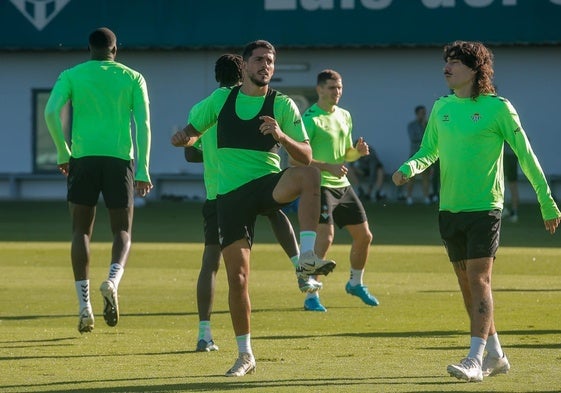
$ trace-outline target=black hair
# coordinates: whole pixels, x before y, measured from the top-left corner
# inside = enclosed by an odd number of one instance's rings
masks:
[[[116,36],[109,28],[105,27],[95,29],[90,35],[89,38],[89,44],[91,48],[96,49],[109,49],[113,48],[116,44]]]
[[[243,61],[242,57],[240,55],[232,54],[225,54],[218,58],[215,64],[215,78],[218,83],[222,86],[232,86],[236,85],[240,83],[243,77],[242,65]]]
[[[264,48],[270,50],[276,58],[276,51],[274,47],[270,42],[263,40],[257,40],[247,44],[244,48],[243,52],[242,53],[243,60],[246,61],[250,58],[253,53],[254,50],[258,48]]]
[[[461,41],[456,41],[445,46],[443,52],[443,58],[446,63],[450,59],[455,59],[459,61],[476,72],[474,83],[472,90],[471,98],[475,98],[481,94],[495,94],[496,92],[493,83],[493,77],[494,73],[493,66],[493,54],[486,46],[479,42]]]
[[[317,85],[323,84],[328,80],[342,80],[341,76],[338,72],[331,69],[326,69],[322,71],[317,75]]]

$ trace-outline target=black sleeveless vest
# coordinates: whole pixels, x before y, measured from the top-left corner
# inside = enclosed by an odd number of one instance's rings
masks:
[[[261,116],[269,116],[274,118],[274,102],[277,92],[269,87],[262,107],[256,116],[248,120],[243,120],[238,117],[235,110],[236,100],[241,86],[237,86],[232,89],[219,114],[217,121],[217,148],[231,148],[253,150],[277,153],[281,145],[270,135],[264,135],[259,131],[259,127],[263,121],[258,118]]]

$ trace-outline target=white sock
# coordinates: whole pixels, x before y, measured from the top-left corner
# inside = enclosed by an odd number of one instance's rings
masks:
[[[290,257],[290,260],[294,267],[294,268],[298,268],[299,266],[299,262],[298,264],[299,259],[299,255],[297,253],[297,255]]]
[[[198,339],[200,340],[202,339],[208,342],[213,339],[212,338],[210,322],[211,321],[200,321],[199,324],[199,332]]]
[[[89,280],[82,280],[80,281],[75,281],[75,286],[77,295],[79,302],[79,312],[86,308],[92,309],[90,299],[90,295]]]
[[[469,358],[473,358],[477,359],[480,365],[482,365],[483,355],[483,354],[485,348],[486,342],[487,341],[482,338],[478,337],[473,336],[475,337],[471,337],[470,348],[470,350],[468,356]]]
[[[240,354],[242,353],[246,353],[253,354],[251,346],[250,333],[247,333],[249,334],[238,336],[236,336],[237,346],[238,344],[238,350]]]
[[[316,292],[308,293],[306,295],[306,299],[315,298],[319,298],[319,295],[317,291]]]
[[[123,265],[116,263],[112,263],[109,270],[108,279],[109,280],[113,282],[116,288],[118,288],[120,282],[124,272],[124,268]]]
[[[355,269],[351,268],[350,271],[350,277],[349,282],[352,286],[363,285],[363,281],[364,269]]]
[[[302,254],[309,251],[314,251],[315,242],[316,238],[316,232],[314,231],[301,231],[300,234],[300,253]]]
[[[489,335],[487,340],[486,347],[488,353],[491,357],[495,357],[502,358],[504,354],[500,342],[499,343],[498,333],[496,333],[492,335]]]

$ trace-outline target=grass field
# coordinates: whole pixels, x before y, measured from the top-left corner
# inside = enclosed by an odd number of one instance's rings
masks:
[[[340,231],[329,255],[339,263],[336,271],[325,279],[321,296],[328,313],[305,313],[293,271],[264,221],[259,221],[252,261],[251,292],[253,309],[252,334],[258,372],[241,378],[227,378],[222,375],[232,365],[237,353],[227,305],[225,269],[220,270],[212,324],[214,337],[221,351],[210,353],[196,353],[197,319],[195,289],[202,251],[200,205],[193,203],[153,203],[137,210],[132,252],[120,289],[121,320],[116,328],[106,327],[101,314],[102,300],[96,288],[107,275],[109,248],[106,212],[100,207],[93,241],[91,275],[96,326],[91,334],[80,335],[77,331],[77,305],[69,259],[69,217],[64,202],[0,202],[0,392],[366,392],[561,392],[561,237],[545,233],[536,205],[522,206],[519,224],[505,223],[494,275],[496,318],[502,342],[512,366],[511,372],[473,385],[448,377],[445,366],[465,356],[469,344],[468,323],[457,284],[439,240],[434,206],[366,205],[375,237],[364,281],[382,304],[371,309],[343,291],[348,275],[348,237]]]

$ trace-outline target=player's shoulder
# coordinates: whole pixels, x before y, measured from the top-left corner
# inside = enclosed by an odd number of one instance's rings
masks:
[[[448,94],[439,97],[435,100],[435,104],[441,104],[455,99],[455,95],[453,94]]]
[[[441,108],[452,102],[454,102],[455,98],[455,94],[447,94],[449,95],[444,95],[437,98],[434,102],[431,112],[436,111],[437,111]]]
[[[271,88],[270,93],[275,94],[275,103],[279,102],[283,104],[288,104],[292,105],[293,101],[291,97],[286,94],[274,89],[272,89]]]
[[[505,105],[511,105],[510,101],[506,98],[495,94],[489,94],[485,96],[491,101],[493,101],[501,103]]]
[[[226,98],[232,91],[235,86],[231,86],[229,87],[219,87],[214,90],[209,96],[209,98],[214,99],[221,99],[225,100]]]
[[[480,97],[482,101],[488,105],[493,108],[506,110],[512,112],[514,108],[510,101],[506,98],[495,94],[487,94]]]
[[[335,106],[335,111],[344,116],[350,118],[351,116],[350,112],[346,109],[339,106]]]
[[[312,118],[319,115],[322,112],[315,102],[314,104],[313,104],[305,110],[302,116],[304,118]]]
[[[102,61],[95,64],[96,67],[100,67],[107,70],[113,70],[119,69],[119,74],[125,77],[129,77],[131,79],[144,79],[143,75],[135,69],[123,63],[113,60],[105,60],[107,61]]]

